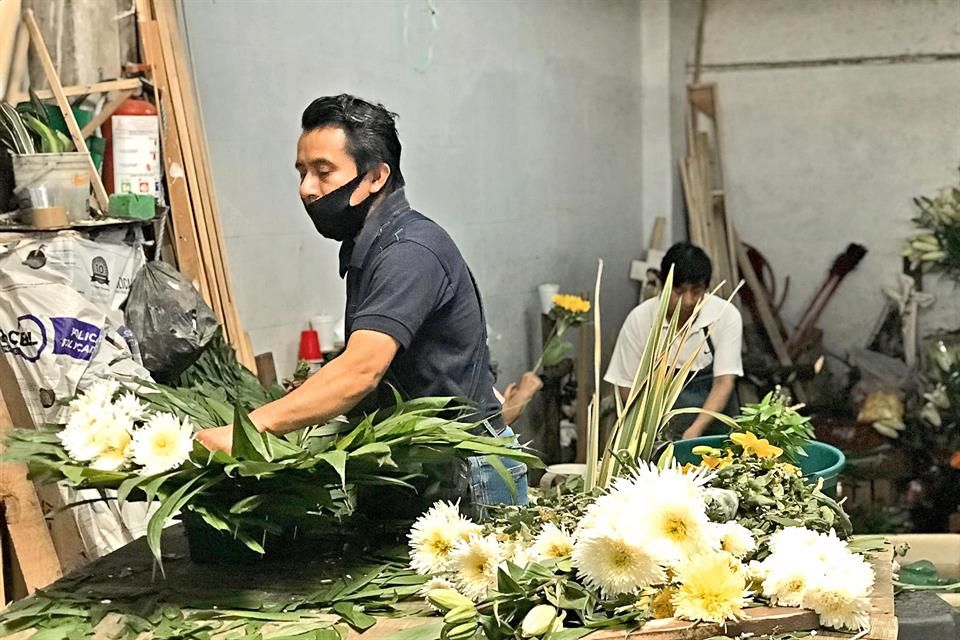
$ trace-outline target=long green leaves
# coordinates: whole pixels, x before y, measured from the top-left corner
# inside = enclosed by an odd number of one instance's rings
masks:
[[[630,389],[625,399],[615,390],[617,416],[601,455],[599,451],[600,377],[600,362],[599,353],[600,337],[599,286],[602,269],[602,261],[597,278],[595,302],[595,394],[591,404],[587,438],[587,465],[585,491],[590,492],[596,487],[607,487],[612,479],[623,472],[625,464],[652,460],[659,433],[671,417],[685,413],[704,412],[730,426],[735,426],[732,420],[719,414],[701,409],[673,409],[691,374],[696,357],[706,340],[705,336],[687,358],[681,361],[680,354],[684,345],[691,337],[692,327],[703,305],[703,299],[698,303],[689,319],[682,323],[679,319],[679,306],[669,315],[669,305],[673,279],[672,271],[667,275],[655,318]]]

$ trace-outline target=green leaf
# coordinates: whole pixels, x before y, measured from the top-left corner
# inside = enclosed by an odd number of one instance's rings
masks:
[[[568,341],[562,339],[558,336],[554,336],[544,348],[543,354],[541,360],[543,366],[555,366],[567,358],[569,353],[573,350],[574,345]]]
[[[164,526],[171,516],[185,505],[198,493],[205,490],[221,481],[223,477],[205,478],[201,475],[189,480],[161,502],[159,507],[149,520],[147,526],[147,537],[148,545],[156,561],[163,572],[160,548],[160,542]],[[200,486],[193,488],[200,480],[205,480]]]
[[[346,467],[347,453],[339,449],[335,449],[317,455],[316,458],[325,462],[331,466],[336,471],[340,478],[342,487],[346,489]]]
[[[374,626],[377,622],[375,618],[363,612],[357,605],[344,602],[338,602],[333,605],[333,610],[338,614],[352,627],[358,631],[362,632]]]
[[[438,640],[444,624],[443,619],[430,619],[426,622],[409,628],[397,631],[384,638],[383,640]]]
[[[525,589],[506,571],[500,566],[497,571],[497,592],[504,594],[523,594]]]
[[[232,514],[243,514],[254,510],[264,502],[264,496],[258,495],[254,495],[240,500],[232,505],[228,511]]]
[[[243,408],[238,403],[235,408],[233,429],[232,452],[233,457],[239,460],[248,460],[264,462],[268,462],[272,460],[263,434],[258,431]]]

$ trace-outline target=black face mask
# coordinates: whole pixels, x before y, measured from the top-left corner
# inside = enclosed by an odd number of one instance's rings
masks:
[[[354,206],[350,205],[350,199],[357,187],[366,175],[361,174],[352,180],[324,196],[305,205],[305,209],[320,234],[327,238],[341,242],[355,237],[362,227],[376,194],[371,194],[362,202]]]

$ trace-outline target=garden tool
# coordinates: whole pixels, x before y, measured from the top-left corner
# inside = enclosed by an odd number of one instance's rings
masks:
[[[835,259],[827,277],[814,296],[797,325],[795,332],[790,337],[786,343],[791,356],[796,356],[800,346],[805,344],[807,335],[814,326],[842,281],[848,274],[856,268],[867,252],[866,248],[860,244],[850,243],[844,252]]]

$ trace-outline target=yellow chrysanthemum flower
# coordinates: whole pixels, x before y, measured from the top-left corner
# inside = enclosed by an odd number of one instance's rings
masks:
[[[794,465],[789,463],[781,463],[780,465],[783,470],[788,474],[793,475],[798,475],[801,473],[801,469]]]
[[[585,313],[589,312],[591,307],[590,302],[578,296],[574,295],[559,294],[552,297],[553,305],[571,313]]]
[[[681,584],[672,599],[676,615],[685,619],[720,623],[740,618],[745,604],[746,577],[739,562],[726,553],[718,552],[697,556],[678,567],[678,578]]]
[[[758,438],[753,432],[745,432],[731,434],[730,438],[744,449],[744,455],[755,455],[760,459],[776,458],[782,455],[783,449],[770,444],[768,440]]]

